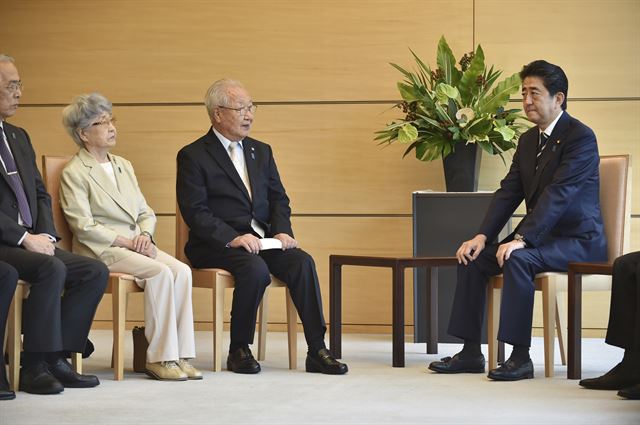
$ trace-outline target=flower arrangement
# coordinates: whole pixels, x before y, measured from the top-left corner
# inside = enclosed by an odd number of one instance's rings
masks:
[[[502,72],[486,68],[484,54],[480,44],[475,51],[465,54],[458,63],[461,69],[456,68],[456,60],[443,35],[438,43],[437,56],[437,67],[434,71],[411,50],[418,67],[417,72],[409,72],[395,63],[390,64],[403,74],[406,79],[396,84],[403,101],[396,105],[406,115],[401,120],[392,122],[383,130],[376,132],[380,145],[398,142],[409,145],[403,156],[414,150],[417,160],[428,161],[446,157],[454,150],[457,143],[476,143],[487,153],[500,155],[504,163],[503,153],[514,148],[520,135],[528,127],[519,120],[524,118],[518,109],[504,110],[510,96],[518,91],[521,79],[517,73],[496,84]]]

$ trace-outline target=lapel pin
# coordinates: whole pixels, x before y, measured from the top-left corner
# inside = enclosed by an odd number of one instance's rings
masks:
[[[15,132],[12,132],[12,137],[15,141],[16,137]]]
[[[253,147],[251,147],[251,156],[252,160],[255,160],[255,148]]]

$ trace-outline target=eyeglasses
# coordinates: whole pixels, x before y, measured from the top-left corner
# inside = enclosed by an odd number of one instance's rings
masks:
[[[107,126],[110,124],[115,126],[116,120],[116,118],[115,117],[112,117],[90,124],[90,127],[97,126]]]
[[[18,80],[19,81],[12,81],[6,86],[5,87],[9,93],[14,93],[18,91],[18,90],[22,91],[24,86],[23,85],[22,81]]]
[[[236,111],[241,117],[245,116],[247,112],[251,112],[251,114],[255,114],[255,113],[257,109],[257,105],[251,104],[251,105],[238,108],[233,108],[225,106],[219,105],[218,106],[219,108],[231,110]]]

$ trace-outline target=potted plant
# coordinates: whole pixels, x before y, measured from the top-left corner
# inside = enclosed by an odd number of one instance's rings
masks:
[[[408,145],[403,157],[413,151],[417,159],[425,161],[443,158],[447,191],[476,191],[480,157],[478,146],[487,153],[501,156],[504,163],[504,152],[514,148],[521,133],[527,129],[519,109],[504,109],[511,95],[517,92],[520,86],[520,80],[518,72],[496,83],[502,72],[486,67],[483,49],[478,45],[475,51],[466,54],[457,62],[443,35],[438,43],[437,56],[437,67],[434,71],[411,50],[418,68],[416,72],[411,72],[396,64],[390,64],[403,74],[405,79],[396,84],[403,100],[395,106],[403,110],[404,117],[387,125],[383,130],[376,132],[380,144],[402,143]]]

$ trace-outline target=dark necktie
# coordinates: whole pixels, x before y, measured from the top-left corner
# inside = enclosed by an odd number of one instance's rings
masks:
[[[546,146],[547,140],[548,140],[548,136],[543,132],[542,131],[539,135],[539,141],[537,149],[536,162],[536,168],[537,170],[539,160]]]
[[[8,143],[3,139],[4,133],[0,137],[0,157],[4,163],[9,179],[10,185],[16,197],[18,205],[19,212],[25,226],[31,228],[33,223],[30,209],[24,188],[13,157],[8,147]]]

